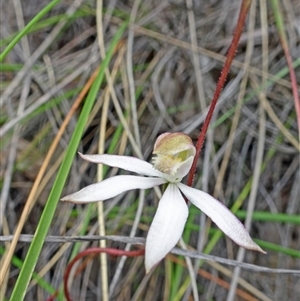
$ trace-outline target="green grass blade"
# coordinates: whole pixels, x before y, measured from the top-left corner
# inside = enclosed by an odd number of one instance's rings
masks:
[[[99,72],[96,79],[91,88],[84,105],[77,124],[71,139],[64,158],[49,196],[40,220],[32,242],[29,249],[15,286],[10,299],[12,301],[20,301],[24,299],[28,285],[40,254],[44,241],[52,220],[66,180],[83,133],[91,110],[95,101],[99,89],[104,77],[104,72],[112,57],[115,48],[123,33],[128,25],[128,23],[124,23],[119,29],[113,39],[105,59],[102,63],[102,67]]]
[[[55,288],[42,278],[36,273],[33,273],[33,277],[32,278],[36,281],[38,285],[50,294],[54,294],[55,292]],[[12,264],[16,267],[21,269],[23,264],[23,261],[16,256],[13,256],[12,259]],[[0,248],[0,254],[2,255],[5,253],[5,249],[1,247]]]
[[[300,254],[299,250],[295,250],[293,249],[284,247],[277,244],[272,243],[257,239],[254,239],[255,242],[259,244],[262,248],[267,249],[271,251],[274,251],[279,253],[288,255],[293,257],[300,258]]]
[[[256,221],[279,222],[289,224],[293,224],[300,225],[300,215],[291,215],[284,213],[275,213],[277,214],[270,212],[263,212],[255,211],[257,212],[253,212],[253,214],[252,219]],[[244,210],[239,210],[241,211],[237,211],[235,215],[239,218],[241,219],[245,219],[246,217],[247,212]]]
[[[27,34],[32,33],[45,28],[48,27],[55,25],[59,22],[62,21],[67,21],[74,20],[78,18],[88,16],[88,14],[87,13],[80,10],[79,10],[74,13],[75,14],[69,15],[64,14],[58,15],[56,15],[42,20],[38,22],[29,28]],[[5,39],[0,40],[0,47],[4,47],[12,41],[18,34],[19,33],[14,33],[9,36],[4,38]]]
[[[0,55],[0,62],[2,62],[2,61],[6,56],[14,47],[21,39],[24,35],[26,35],[32,26],[33,26],[47,13],[62,0],[54,0],[51,2],[45,7],[28,23],[16,36],[11,42]]]

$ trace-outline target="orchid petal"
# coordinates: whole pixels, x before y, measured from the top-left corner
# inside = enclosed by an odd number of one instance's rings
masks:
[[[155,169],[153,165],[143,160],[133,157],[128,156],[110,155],[106,154],[84,155],[80,153],[79,154],[83,159],[93,163],[102,164],[107,165],[113,167],[117,167],[129,171],[137,173],[141,175],[159,177],[163,178],[166,175]]]
[[[159,200],[158,208],[155,215],[147,236],[145,250],[145,262],[146,272],[149,272],[151,268],[164,258],[171,249],[177,244],[182,234],[188,215],[188,208],[177,186],[173,184],[169,184],[160,201]]]
[[[216,225],[229,237],[235,242],[239,245],[244,248],[261,252],[266,253],[254,242],[252,240],[249,234],[243,224],[233,215],[231,211],[220,202],[208,194],[202,191],[192,188],[180,183],[176,184],[182,192],[191,202],[208,216],[209,216]]]
[[[63,201],[69,201],[75,203],[87,203],[105,200],[111,198],[115,197],[123,192],[134,189],[147,189],[159,185],[166,183],[166,180],[159,178],[155,178],[143,177],[128,175],[119,175],[88,186],[75,193],[68,195],[61,199]]]
[[[176,172],[175,177],[181,180],[184,176],[186,176],[188,172],[189,172],[193,162],[194,158],[194,157],[191,156],[181,163]]]

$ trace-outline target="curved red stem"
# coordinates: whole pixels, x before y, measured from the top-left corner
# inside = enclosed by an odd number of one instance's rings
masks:
[[[144,255],[145,251],[144,249],[132,251],[128,251],[111,248],[102,248],[99,247],[95,248],[90,248],[81,252],[74,257],[68,265],[65,272],[64,277],[64,292],[65,296],[68,301],[72,301],[68,288],[68,281],[71,270],[76,262],[82,258],[89,255],[96,255],[101,253],[105,253],[110,255],[119,256],[135,257]]]
[[[244,0],[242,3],[238,20],[237,24],[231,44],[219,79],[214,94],[209,110],[200,133],[198,139],[196,146],[196,154],[191,168],[189,174],[187,184],[188,186],[192,186],[195,176],[198,159],[204,143],[206,133],[209,125],[216,105],[220,95],[222,91],[233,60],[236,53],[237,48],[243,29],[246,17],[250,7],[252,0]]]

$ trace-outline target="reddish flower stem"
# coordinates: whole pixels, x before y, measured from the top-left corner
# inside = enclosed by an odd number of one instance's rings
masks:
[[[145,251],[144,249],[132,251],[128,251],[111,248],[90,248],[88,249],[83,251],[75,256],[72,260],[68,265],[65,272],[64,277],[64,292],[65,296],[68,301],[72,301],[68,288],[68,281],[71,270],[76,262],[82,258],[89,255],[96,255],[101,253],[105,253],[110,255],[119,256],[135,257],[144,255]]]
[[[192,186],[195,176],[198,159],[203,146],[206,134],[216,105],[220,95],[223,89],[233,60],[237,50],[238,45],[243,29],[244,25],[252,0],[243,0],[241,7],[237,24],[231,44],[219,79],[217,85],[209,110],[200,133],[198,139],[196,146],[196,154],[191,168],[189,173],[187,185]]]

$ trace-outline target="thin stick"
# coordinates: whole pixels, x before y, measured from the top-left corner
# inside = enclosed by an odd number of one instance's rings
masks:
[[[173,248],[170,252],[172,254],[187,256],[191,258],[195,258],[212,262],[216,262],[224,264],[231,266],[239,266],[246,270],[250,270],[256,272],[260,272],[277,274],[279,273],[284,274],[288,274],[298,276],[300,275],[300,270],[295,269],[291,269],[271,268],[237,261],[212,255],[210,255],[191,250],[185,250],[177,248]],[[48,236],[45,238],[45,242],[58,243],[72,242],[85,241],[97,241],[103,239],[116,242],[129,243],[133,245],[145,245],[145,238],[139,237],[130,238],[126,236],[117,236],[113,235],[104,237],[91,235],[89,236],[83,235],[85,236]],[[30,243],[33,239],[34,235],[21,235],[19,241]],[[12,240],[12,236],[0,236],[0,242]]]
[[[98,147],[98,151],[100,154],[104,153],[105,139],[106,126],[107,120],[107,114],[109,106],[110,92],[109,92],[110,88],[109,86],[105,95],[102,111],[102,114],[100,127]],[[100,265],[101,279],[101,283],[102,301],[109,301],[108,292],[108,275],[107,260],[107,256],[105,252],[100,252]],[[103,0],[98,0],[97,3],[96,17],[97,21],[97,34],[100,53],[103,60],[105,59],[105,50],[103,36],[104,33],[103,28],[102,18],[103,8]],[[101,201],[97,203],[98,213],[99,235],[104,236],[105,234],[105,228],[104,209],[103,202]],[[103,165],[99,164],[97,167],[97,181],[103,180]],[[106,248],[106,241],[101,239],[100,243],[100,247],[104,249]]]

